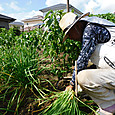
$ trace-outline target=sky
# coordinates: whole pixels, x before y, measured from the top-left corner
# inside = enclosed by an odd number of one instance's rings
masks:
[[[42,15],[44,14],[40,11],[39,10],[47,7],[61,3],[65,3],[66,5],[67,1],[68,0],[0,0],[0,14],[1,14],[12,17],[13,18],[18,19],[15,21],[20,21],[24,19],[30,18],[37,15]],[[115,0],[69,0],[69,3],[79,10],[84,13],[89,12],[95,14],[102,14],[110,12],[110,13],[114,13],[115,11]]]

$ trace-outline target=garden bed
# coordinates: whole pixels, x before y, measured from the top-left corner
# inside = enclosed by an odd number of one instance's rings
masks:
[[[77,113],[77,115],[93,115],[95,110],[97,109],[97,105],[83,92],[79,92],[77,98],[73,91],[68,92],[64,91],[66,86],[68,86],[70,79],[68,81],[67,78],[71,78],[75,60],[77,60],[81,47],[81,43],[79,42],[68,39],[63,43],[62,42],[64,35],[63,31],[59,28],[59,22],[56,17],[62,18],[65,13],[62,11],[57,11],[55,12],[51,11],[46,14],[44,19],[45,25],[44,23],[43,28],[47,28],[44,32],[42,28],[33,30],[34,31],[20,33],[18,36],[16,32],[12,28],[8,30],[4,29],[4,28],[0,30],[0,115],[14,115],[37,115],[41,113],[41,115],[52,115],[48,113],[53,113],[54,110],[55,114],[66,115],[73,115]],[[98,17],[105,18],[115,23],[115,14],[108,13],[103,15],[97,15]],[[67,77],[65,81],[64,77]]]

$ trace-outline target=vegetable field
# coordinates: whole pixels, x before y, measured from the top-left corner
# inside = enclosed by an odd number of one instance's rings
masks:
[[[81,93],[80,91],[78,97],[76,97],[73,91],[64,91],[65,87],[69,84],[68,80],[64,81],[64,77],[72,74],[74,63],[77,59],[80,51],[81,43],[67,39],[63,44],[62,41],[64,34],[59,27],[59,21],[62,17],[64,15],[63,11],[57,11],[55,12],[51,11],[46,14],[44,20],[44,24],[41,28],[33,30],[29,32],[18,33],[15,29],[11,28],[8,30],[4,29],[0,29],[0,114],[3,115],[43,115],[75,115],[73,114],[82,115],[93,115],[96,109],[97,109],[97,105],[88,97],[83,97],[82,91]],[[100,15],[104,18],[111,20],[115,23],[115,14],[109,14]],[[45,29],[43,32],[43,27]],[[59,17],[58,19],[55,17]]]

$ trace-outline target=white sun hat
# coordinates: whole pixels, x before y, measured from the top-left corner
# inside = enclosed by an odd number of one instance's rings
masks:
[[[89,12],[84,14],[79,17],[75,14],[71,12],[67,13],[62,17],[62,18],[59,23],[60,28],[65,32],[65,35],[63,39],[63,42],[67,39],[68,35],[68,34],[72,29],[74,26],[75,25],[76,25],[81,18],[85,18],[84,17],[89,15],[90,13]],[[77,37],[77,33],[73,32],[74,35],[75,33]],[[79,41],[80,41],[78,37],[77,39]],[[78,34],[78,36],[79,36],[79,35]],[[75,39],[76,41],[76,38]]]

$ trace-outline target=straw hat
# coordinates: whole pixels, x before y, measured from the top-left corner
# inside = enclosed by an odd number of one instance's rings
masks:
[[[71,39],[80,41],[80,35],[79,31],[77,32],[76,30],[80,30],[81,28],[80,29],[78,28],[76,29],[77,25],[78,27],[81,26],[83,26],[83,24],[81,25],[79,22],[80,19],[84,17],[89,15],[90,13],[89,12],[85,14],[84,14],[79,17],[75,14],[71,12],[67,13],[62,17],[62,18],[59,23],[60,28],[65,32],[65,35],[63,39],[63,43],[64,42],[70,34],[71,35],[74,37],[70,38]],[[83,21],[84,25],[86,22],[84,23]]]

